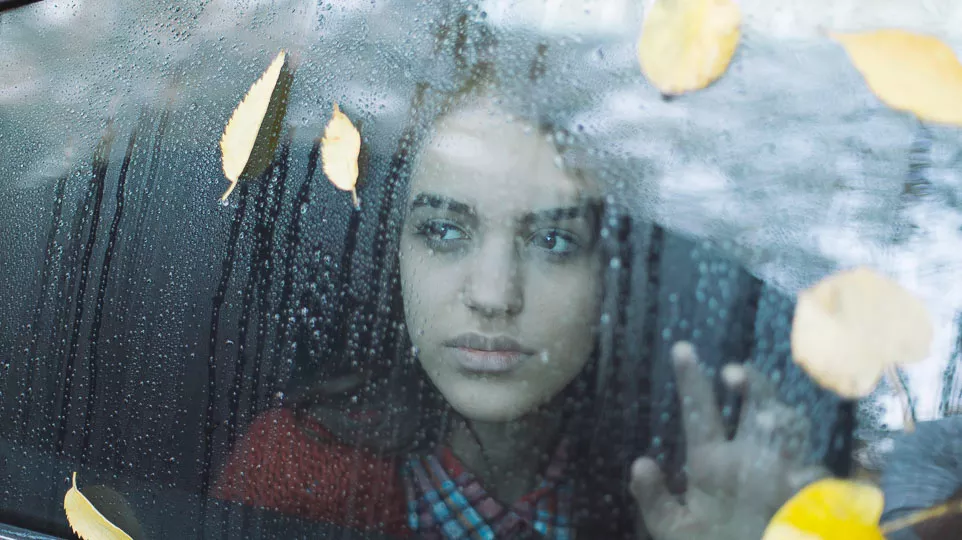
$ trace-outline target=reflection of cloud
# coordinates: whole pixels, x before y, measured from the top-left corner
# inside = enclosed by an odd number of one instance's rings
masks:
[[[535,29],[548,34],[566,34],[596,36],[625,36],[636,32],[640,26],[642,7],[638,0],[482,0],[479,7],[486,12],[488,20],[494,25],[502,27],[521,27]]]
[[[962,31],[956,21],[962,20],[962,4],[954,0],[921,0],[909,3],[902,0],[737,0],[743,13],[743,28],[750,34],[789,39],[820,38],[822,30],[857,31],[892,27],[928,33],[950,40],[960,39]],[[599,36],[625,36],[639,32],[643,13],[655,0],[482,0],[481,7],[494,25],[533,28],[551,34],[569,34]]]
[[[921,0],[914,2],[897,0],[739,0],[746,18],[746,25],[753,30],[782,38],[808,38],[820,36],[820,29],[844,31],[856,31],[892,27],[925,32],[949,39],[962,37],[957,21],[962,20],[962,4],[954,0]]]
[[[10,79],[3,81],[0,85],[0,105],[7,106],[15,106],[28,100],[29,96],[37,94],[40,90],[40,84],[32,66],[22,63],[19,65],[13,65],[8,67],[19,75],[18,80]]]
[[[42,2],[5,14],[0,20],[0,99],[2,105],[4,139],[18,142],[0,146],[0,161],[18,163],[23,174],[14,180],[21,185],[31,185],[63,174],[69,165],[51,155],[63,155],[64,132],[71,132],[82,157],[94,146],[111,103],[119,100],[118,112],[129,124],[143,106],[208,107],[236,102],[277,49],[286,48],[301,62],[299,80],[312,85],[313,98],[357,97],[372,114],[389,107],[404,110],[408,99],[396,86],[405,70],[409,72],[427,36],[423,28],[438,9],[429,2],[418,7],[423,19],[415,18],[407,3],[355,1],[324,4],[300,1],[260,2],[224,0],[165,3],[147,2],[120,5],[109,0],[88,0],[70,3]],[[293,107],[319,131],[323,104],[316,102],[306,111],[303,102]],[[397,61],[409,53],[408,66]],[[210,125],[212,132],[224,128]]]

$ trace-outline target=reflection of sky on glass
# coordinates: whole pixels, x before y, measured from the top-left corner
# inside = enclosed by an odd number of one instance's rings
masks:
[[[793,292],[839,266],[870,264],[893,275],[926,300],[938,322],[936,342],[929,362],[909,369],[922,418],[936,414],[940,374],[954,344],[953,316],[962,299],[958,196],[962,183],[962,154],[957,130],[933,127],[929,196],[901,199],[908,167],[908,150],[919,132],[915,120],[879,105],[836,45],[818,35],[818,27],[853,29],[896,24],[902,28],[931,30],[958,47],[962,34],[949,23],[962,19],[962,5],[952,0],[928,0],[909,6],[896,0],[782,2],[741,0],[746,17],[745,40],[728,75],[708,90],[666,103],[639,76],[634,47],[640,18],[628,0],[484,0],[483,7],[492,25],[538,29],[560,49],[570,69],[559,83],[583,90],[591,99],[570,120],[625,160],[621,167],[630,173],[645,165],[650,176],[625,182],[625,195],[638,211],[651,208],[659,220],[673,228],[729,244],[754,271]],[[287,120],[305,134],[320,133],[334,99],[386,124],[398,125],[406,112],[410,89],[419,79],[430,44],[427,24],[452,3],[354,0],[325,3],[214,0],[201,10],[199,2],[117,4],[109,0],[88,0],[74,3],[44,2],[0,17],[0,162],[12,164],[0,179],[4,185],[28,185],[49,181],[89,154],[109,109],[130,125],[143,105],[188,108],[197,122],[196,140],[189,150],[216,155],[216,142],[232,107],[281,46],[289,49],[299,65]],[[892,239],[914,226],[916,232],[899,243]],[[771,33],[786,39],[773,43]],[[895,409],[888,416],[898,425]]]

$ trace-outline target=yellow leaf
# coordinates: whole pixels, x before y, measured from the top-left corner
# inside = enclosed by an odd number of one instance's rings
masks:
[[[263,74],[252,86],[244,98],[236,108],[226,126],[220,142],[224,175],[232,183],[220,199],[224,202],[242,178],[253,178],[260,174],[270,165],[279,140],[281,123],[286,112],[287,98],[292,81],[292,75],[287,71],[286,52],[281,50]]]
[[[131,537],[104,517],[94,506],[78,489],[76,483],[76,471],[72,477],[72,486],[67,492],[64,498],[64,508],[68,522],[75,533],[83,540],[132,540]]]
[[[769,523],[761,540],[885,540],[878,523],[883,510],[884,502],[882,491],[873,485],[830,478],[817,481],[804,488],[782,506]]]
[[[846,398],[864,397],[873,390],[884,371],[891,366],[919,361],[927,356],[933,333],[932,323],[924,304],[895,282],[866,268],[858,268],[832,275],[799,294],[794,316],[791,338],[791,346],[794,359],[816,382]]]
[[[339,189],[351,192],[353,204],[359,210],[359,202],[356,192],[356,184],[358,176],[358,158],[360,153],[361,141],[360,134],[345,114],[341,112],[336,101],[333,105],[333,112],[332,117],[326,127],[322,141],[321,151],[322,155],[323,171],[330,181]]]
[[[737,47],[740,36],[741,11],[733,0],[656,0],[645,16],[638,45],[638,56],[642,70],[648,80],[664,94],[673,95],[704,88],[721,76],[727,68]]]
[[[913,113],[922,121],[962,126],[962,65],[952,49],[935,37],[898,30],[880,30],[863,33],[830,33],[831,37],[842,45],[872,91],[882,102],[895,109]]]

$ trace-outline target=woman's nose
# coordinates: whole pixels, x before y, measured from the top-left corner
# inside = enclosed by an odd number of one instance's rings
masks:
[[[486,317],[492,317],[514,315],[520,312],[524,306],[523,277],[519,257],[513,241],[487,241],[478,252],[474,260],[469,261],[462,296],[463,302],[468,308],[481,314]]]

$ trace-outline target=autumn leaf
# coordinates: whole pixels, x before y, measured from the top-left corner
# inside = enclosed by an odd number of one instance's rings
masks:
[[[360,153],[361,141],[359,132],[335,102],[333,106],[333,114],[325,129],[321,147],[323,170],[326,176],[337,188],[351,193],[353,205],[356,209],[360,209],[359,202],[356,191],[356,184],[358,176],[358,158]]]
[[[926,509],[918,511],[898,519],[879,524],[884,505],[883,491],[873,485],[861,482],[832,478],[813,482],[798,492],[778,510],[769,523],[761,540],[884,540],[886,535],[934,519],[959,512],[962,508],[962,501],[954,500]]]
[[[884,540],[884,536],[878,524],[884,505],[883,494],[880,489],[872,485],[838,479],[830,478],[817,481],[805,487],[781,507],[769,523],[761,540]]]
[[[130,536],[103,516],[97,509],[78,489],[76,483],[77,472],[72,474],[72,486],[67,492],[64,498],[64,508],[68,522],[72,530],[83,540],[132,540]]]
[[[832,275],[799,294],[794,316],[791,338],[791,347],[794,360],[819,384],[846,398],[863,398],[872,391],[887,368],[922,360],[927,356],[933,334],[932,322],[924,304],[895,282],[867,268],[859,268]]]
[[[287,54],[282,50],[263,74],[253,85],[234,111],[226,126],[220,142],[224,175],[232,183],[220,200],[225,201],[241,180],[255,178],[266,170],[272,161],[279,141],[282,122],[286,112],[287,100],[293,77],[287,66]]]
[[[674,95],[706,87],[720,77],[726,70],[733,56],[740,38],[741,12],[735,0],[656,0],[645,16],[638,45],[638,56],[642,70],[647,79],[665,95]]]
[[[857,70],[861,73],[872,92],[885,104],[895,109],[910,112],[923,121],[962,126],[962,65],[953,50],[947,45],[935,37],[899,30],[889,29],[858,33],[829,33],[831,37],[843,46]]]

